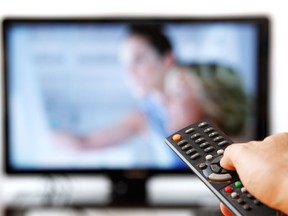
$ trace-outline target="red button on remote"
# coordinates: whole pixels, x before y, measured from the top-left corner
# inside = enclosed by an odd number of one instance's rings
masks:
[[[226,188],[225,186],[225,192],[230,193],[234,190],[233,189],[231,186],[227,186]]]

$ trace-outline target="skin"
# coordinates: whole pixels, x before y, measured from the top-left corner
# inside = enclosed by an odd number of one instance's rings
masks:
[[[229,170],[236,170],[244,186],[252,195],[271,208],[277,209],[287,214],[288,214],[288,168],[287,164],[288,158],[288,133],[282,133],[273,135],[266,138],[262,141],[253,141],[248,143],[238,144],[233,144],[225,149],[224,155],[220,163],[221,166]],[[220,208],[224,216],[228,216],[232,215],[226,207],[221,203]]]

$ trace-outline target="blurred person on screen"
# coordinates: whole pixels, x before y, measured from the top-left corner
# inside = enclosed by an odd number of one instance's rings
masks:
[[[173,53],[172,45],[169,40],[162,31],[160,26],[148,24],[144,25],[131,25],[128,35],[123,44],[123,48],[120,56],[126,68],[128,80],[130,81],[132,92],[139,101],[139,109],[135,110],[127,115],[113,125],[85,136],[77,136],[60,133],[57,136],[57,140],[61,142],[68,142],[69,144],[81,149],[90,149],[101,148],[115,145],[137,134],[146,132],[148,130],[152,131],[158,139],[155,143],[161,144],[164,137],[192,123],[207,117],[213,120],[221,128],[230,135],[236,135],[241,132],[244,127],[246,114],[246,97],[242,86],[241,81],[236,72],[231,69],[216,65],[182,65],[178,64]]]

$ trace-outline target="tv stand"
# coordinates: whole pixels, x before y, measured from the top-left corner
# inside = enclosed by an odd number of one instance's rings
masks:
[[[115,206],[119,206],[119,205],[123,206],[127,205],[132,206],[130,205],[139,206],[148,206],[147,195],[146,185],[147,181],[147,176],[143,176],[141,173],[141,178],[138,177],[140,176],[134,176],[135,173],[134,174],[133,172],[128,175],[133,174],[133,176],[113,176],[111,179],[113,185],[111,201],[111,205]]]

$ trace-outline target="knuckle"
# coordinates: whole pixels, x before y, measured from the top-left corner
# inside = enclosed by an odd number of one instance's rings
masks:
[[[245,145],[246,147],[249,146],[254,146],[258,144],[260,142],[258,141],[252,140],[254,141],[249,141],[247,144],[249,145]],[[267,136],[265,139],[268,138]]]
[[[286,140],[288,140],[288,132],[283,132],[279,134],[280,137]]]
[[[235,147],[236,144],[232,144],[228,146],[227,147],[225,150],[226,155],[227,154],[231,152],[232,152]]]
[[[280,141],[287,141],[288,143],[288,132],[283,132],[281,133],[280,133],[266,137],[263,141],[266,142],[276,142],[277,140]]]
[[[274,136],[272,135],[273,136],[269,136],[263,139],[265,140],[262,141],[266,142],[270,142],[274,140]]]
[[[245,147],[245,145],[243,144],[232,144],[225,149],[225,153],[231,155],[236,155],[242,152]]]

